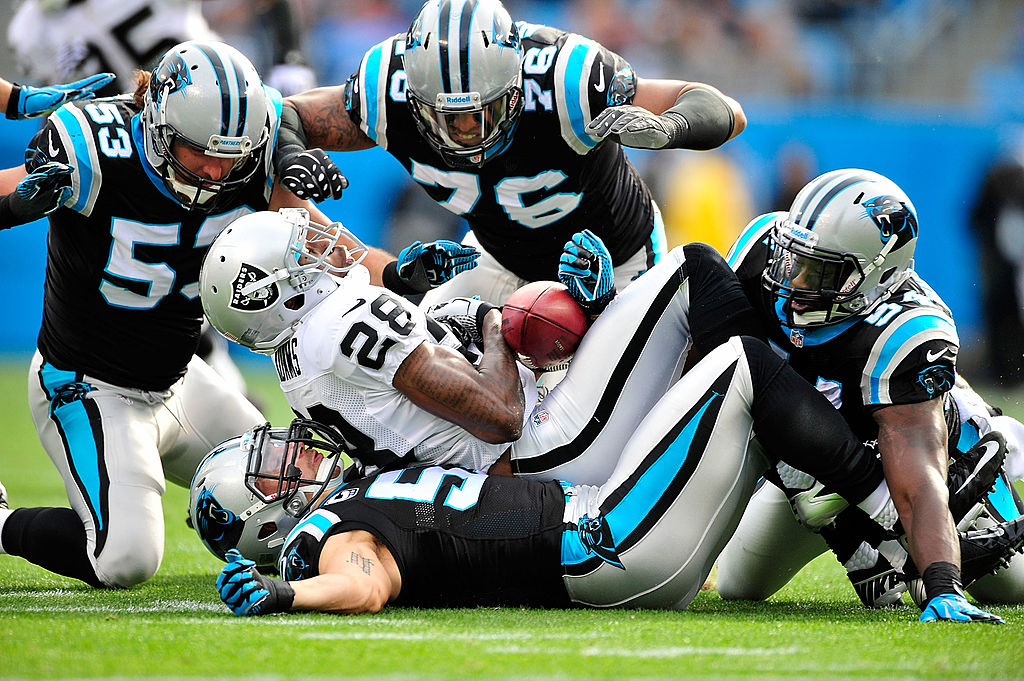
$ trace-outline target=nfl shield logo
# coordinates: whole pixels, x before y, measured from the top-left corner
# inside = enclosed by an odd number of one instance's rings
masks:
[[[533,414],[532,419],[536,425],[540,425],[548,420],[549,416],[548,412],[545,410],[539,410]]]
[[[804,335],[801,329],[792,329],[790,332],[790,340],[793,346],[797,348],[802,348],[804,344]]]

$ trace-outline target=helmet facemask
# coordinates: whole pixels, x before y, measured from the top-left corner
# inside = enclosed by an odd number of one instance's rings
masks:
[[[343,475],[342,450],[338,443],[340,439],[330,428],[309,420],[295,419],[282,439],[281,429],[271,429],[268,423],[253,430],[245,477],[245,486],[264,503],[280,503],[288,516],[301,517],[332,483],[341,484]]]

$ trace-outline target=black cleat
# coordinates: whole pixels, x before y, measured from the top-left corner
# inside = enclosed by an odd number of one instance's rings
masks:
[[[907,584],[900,573],[887,562],[883,557],[879,556],[878,563],[870,568],[848,572],[848,576],[858,596],[865,607],[872,609],[903,606],[902,594],[907,590]]]
[[[966,453],[958,457],[948,466],[947,485],[949,492],[949,508],[954,521],[958,523],[968,512],[978,504],[993,487],[1005,460],[1007,449],[1004,437],[999,433],[994,431],[985,435]]]
[[[0,509],[8,509],[9,507],[6,488],[1,482],[0,484]]]
[[[1013,555],[1024,551],[1024,515],[1012,520],[986,527],[959,533],[961,556],[961,570],[963,585],[968,586],[974,581],[986,575],[1008,566]]]

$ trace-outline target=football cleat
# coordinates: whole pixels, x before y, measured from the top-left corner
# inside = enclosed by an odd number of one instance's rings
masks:
[[[825,493],[823,484],[816,481],[811,488],[797,493],[790,497],[790,503],[800,523],[812,530],[816,531],[833,522],[838,514],[850,505],[840,494],[832,493]]]
[[[999,433],[994,431],[985,435],[966,453],[957,457],[948,467],[947,484],[949,492],[949,510],[955,522],[959,522],[979,503],[984,501],[984,497],[993,487],[1005,460],[1007,449],[1004,437]]]
[[[884,558],[880,556],[875,566],[866,569],[851,571],[847,573],[856,593],[865,607],[872,609],[903,606],[902,594],[907,590],[907,584],[896,569],[891,566]]]
[[[6,488],[1,482],[0,484],[0,509],[8,509],[9,507]]]

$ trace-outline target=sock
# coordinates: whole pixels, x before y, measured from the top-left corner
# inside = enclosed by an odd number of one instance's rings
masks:
[[[14,511],[7,509],[0,509],[0,555],[8,553],[4,548],[2,540],[3,530],[4,525],[7,519]]]
[[[85,529],[77,513],[68,508],[39,507],[35,508],[20,508],[13,511],[5,519],[0,536],[0,543],[9,555],[19,556],[54,573],[77,579],[97,588],[104,586],[97,577],[89,559]]]
[[[883,479],[878,487],[862,501],[855,505],[864,511],[874,520],[887,530],[891,530],[899,519],[886,483]]]

